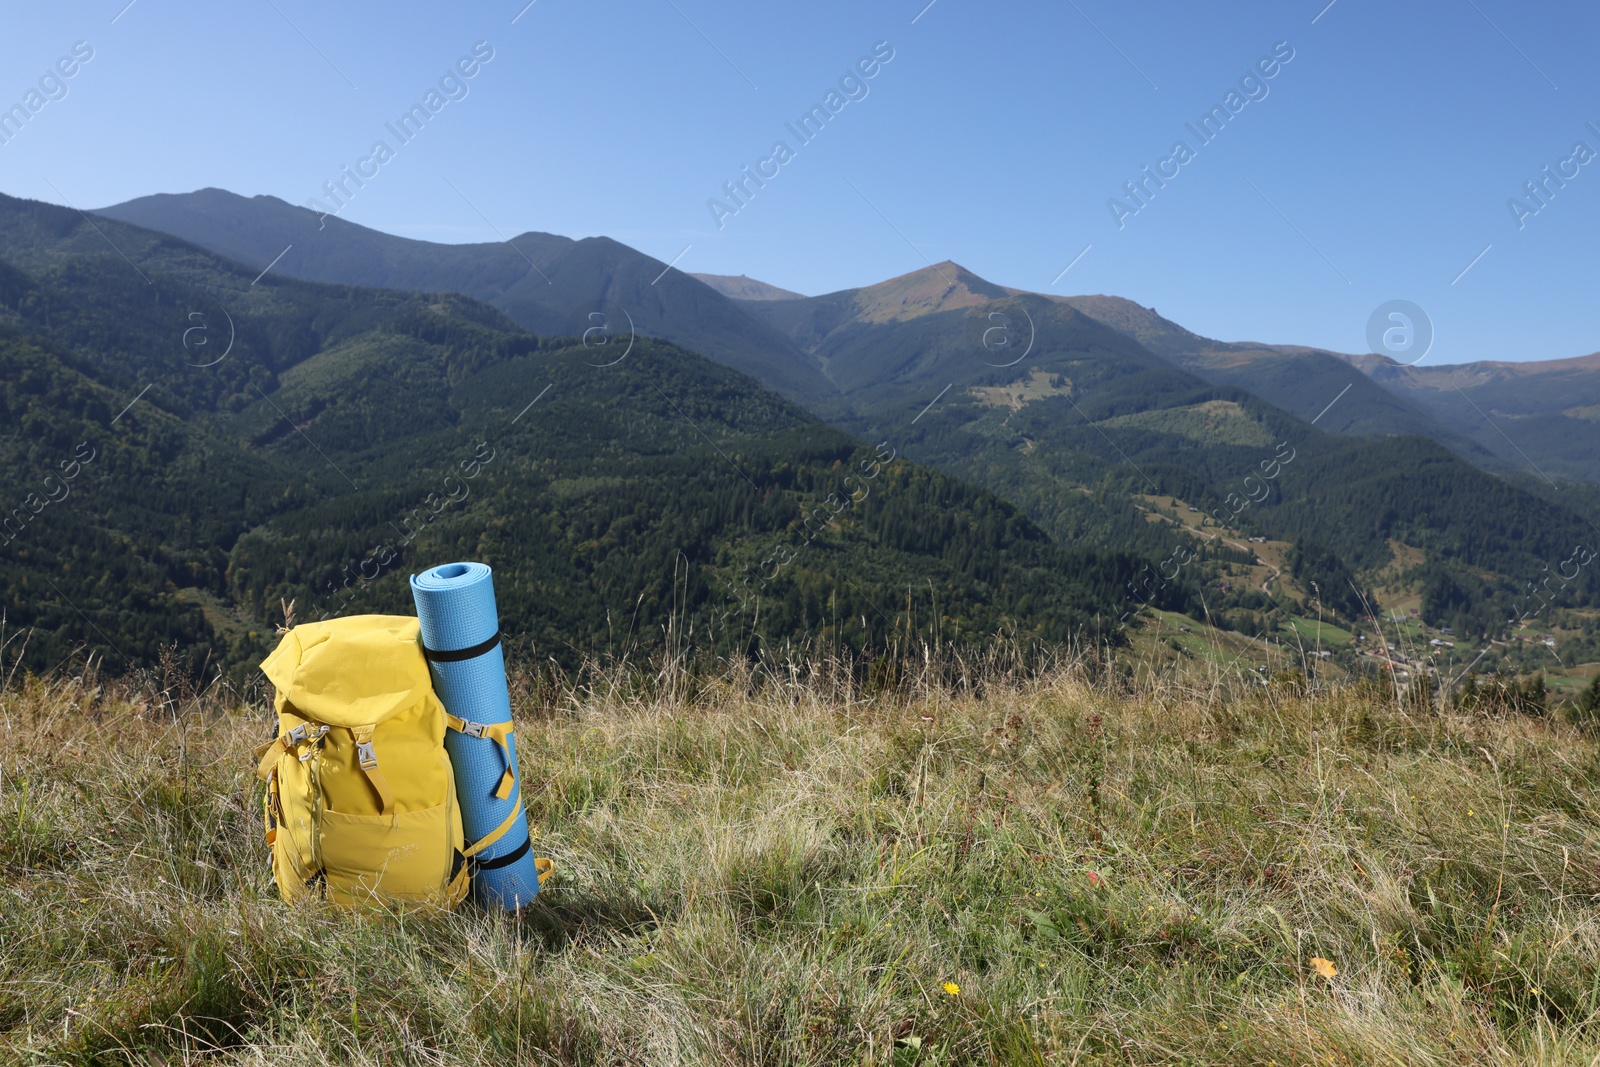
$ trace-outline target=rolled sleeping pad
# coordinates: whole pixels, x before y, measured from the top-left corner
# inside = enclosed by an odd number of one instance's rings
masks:
[[[435,691],[450,717],[444,743],[454,770],[475,900],[513,910],[532,901],[539,891],[539,874],[520,797],[511,713],[491,570],[486,564],[469,562],[440,565],[410,579],[421,627],[421,636]]]

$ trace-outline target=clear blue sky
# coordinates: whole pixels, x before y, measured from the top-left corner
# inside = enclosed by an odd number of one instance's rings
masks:
[[[359,158],[480,39],[495,56],[351,201],[343,217],[381,230],[440,241],[489,240],[527,230],[614,237],[657,257],[694,272],[743,273],[810,294],[863,285],[949,258],[1000,284],[1063,294],[1125,295],[1204,335],[1362,350],[1368,313],[1390,298],[1412,299],[1430,313],[1438,333],[1430,362],[1571,357],[1600,349],[1595,238],[1600,234],[1600,159],[1585,165],[1519,230],[1506,202],[1583,140],[1599,152],[1600,16],[1593,5],[1476,0],[1160,3],[1101,0],[999,3],[958,0],[776,4],[704,0],[507,0],[468,4],[331,5],[300,0],[99,0],[95,3],[7,4],[0,44],[0,105],[19,101],[81,39],[95,52],[0,152],[0,191],[88,208],[210,185],[302,203]],[[786,129],[881,40],[895,55],[808,145]],[[1187,130],[1282,40],[1295,53],[1208,145]],[[706,201],[783,139],[795,154],[719,231]],[[1106,202],[1182,139],[1195,154],[1120,230]]]

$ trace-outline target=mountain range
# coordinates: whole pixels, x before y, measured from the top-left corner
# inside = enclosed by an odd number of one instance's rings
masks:
[[[1012,505],[983,490],[843,434],[749,377],[655,336],[538,336],[471,296],[301,281],[239,263],[170,235],[52,205],[0,197],[0,455],[4,472],[0,585],[9,632],[27,631],[25,662],[43,670],[83,652],[118,669],[172,660],[211,664],[242,677],[270,646],[288,600],[300,621],[338,614],[410,610],[406,574],[445,559],[474,558],[493,564],[505,629],[561,663],[632,649],[747,651],[807,636],[863,652],[924,641],[979,650],[989,644],[1115,639],[1109,624],[1139,560],[1128,554],[1056,544]]]
[[[818,379],[823,361],[805,360],[758,324],[772,322],[776,306],[808,297],[745,276],[685,275],[608,238],[571,239],[532,232],[495,244],[442,245],[396,237],[290,205],[270,196],[245,197],[207,188],[194,193],[151,195],[95,213],[181,237],[246,264],[264,264],[283,253],[274,270],[307,280],[421,291],[455,290],[492,303],[528,329],[547,334],[578,325],[597,295],[632,314],[637,329],[686,345],[755,377],[812,409],[841,415],[837,384]],[[1038,297],[1065,305],[1133,339],[1150,352],[1212,384],[1237,386],[1293,415],[1336,433],[1368,437],[1427,436],[1488,471],[1600,484],[1600,354],[1561,359],[1404,366],[1380,355],[1354,355],[1298,345],[1218,341],[1195,334],[1132,301],[1112,296]],[[941,298],[940,308],[977,307],[973,292],[995,301],[1035,294],[988,283],[951,264],[930,268],[947,289],[960,282],[965,292]],[[870,288],[873,300],[933,300],[933,294],[906,295],[927,281],[917,273]],[[814,299],[836,304],[839,293]],[[712,301],[704,288],[726,299]],[[806,338],[790,337],[803,350]]]
[[[23,553],[0,567],[15,621],[53,626],[56,657],[130,626],[144,637],[123,658],[147,663],[163,641],[193,641],[208,628],[235,663],[252,656],[280,599],[337,611],[404,607],[403,567],[449,554],[489,559],[502,574],[502,609],[538,645],[573,657],[623,643],[688,639],[735,648],[812,632],[864,649],[913,638],[981,643],[1005,632],[1057,641],[1078,633],[1118,640],[1111,623],[1155,606],[1263,636],[1324,610],[1353,624],[1383,603],[1411,603],[1434,624],[1488,635],[1528,608],[1530,586],[1595,533],[1584,511],[1596,457],[1568,438],[1524,431],[1551,414],[1585,428],[1597,361],[1420,368],[1311,348],[1211,341],[1116,296],[1054,297],[993,284],[948,261],[864,288],[808,297],[741,276],[690,276],[613,240],[528,233],[497,244],[441,245],[387,235],[268,198],[205,190],[132,201],[86,215],[31,202],[0,200],[0,264],[8,354],[46,387],[12,389],[19,492],[46,460],[92,433],[118,447],[97,467],[109,494],[61,523],[91,559],[113,559],[147,600],[113,608],[110,587]],[[1538,602],[1575,632],[1592,633],[1597,583],[1583,567]],[[221,363],[199,343],[226,320],[235,346]],[[1537,485],[1513,458],[1550,476]]]

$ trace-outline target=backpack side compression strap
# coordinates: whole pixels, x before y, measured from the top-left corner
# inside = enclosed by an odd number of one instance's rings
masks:
[[[505,768],[505,772],[494,795],[501,800],[509,798],[516,782],[512,766],[512,757],[508,739],[514,730],[512,721],[492,724],[477,723],[462,719],[446,711],[445,715],[447,727],[468,736],[493,740],[499,747]]]
[[[496,870],[510,865],[518,861],[531,850],[531,838],[525,838],[523,843],[517,848],[502,856],[487,860],[474,859],[470,861],[476,870]]]
[[[512,811],[503,822],[493,830],[463,851],[468,861],[473,861],[478,854],[498,841],[512,828],[518,818],[523,814],[520,805],[520,795],[512,801]]]

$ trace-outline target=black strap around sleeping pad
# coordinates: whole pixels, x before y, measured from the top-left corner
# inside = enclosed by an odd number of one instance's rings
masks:
[[[425,659],[434,662],[459,662],[475,658],[490,651],[501,642],[501,632],[498,628],[491,637],[480,643],[463,649],[452,651],[442,651],[423,648]]]
[[[524,840],[521,846],[502,856],[489,859],[479,859],[475,856],[470,862],[475,871],[494,870],[511,865],[519,860],[531,850],[531,836]]]

